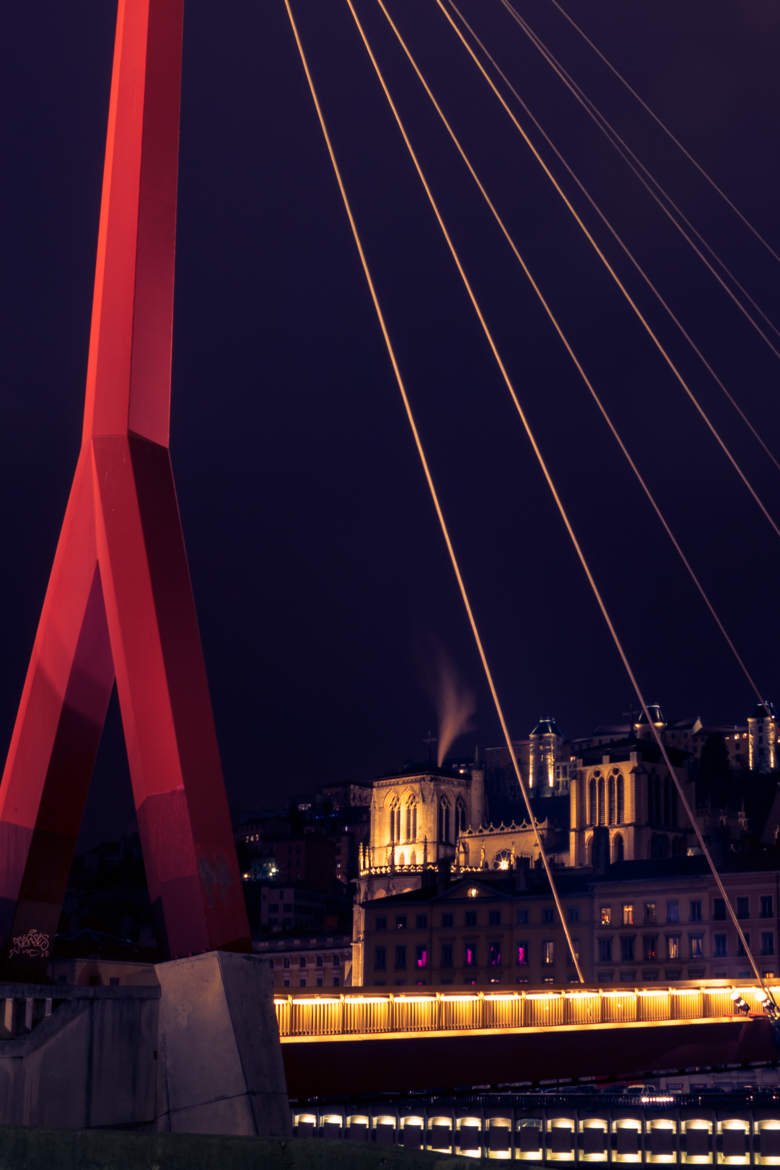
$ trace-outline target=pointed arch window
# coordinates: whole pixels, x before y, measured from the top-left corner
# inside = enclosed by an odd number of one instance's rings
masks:
[[[621,772],[617,777],[616,792],[616,823],[621,824],[624,820],[624,778]]]
[[[393,798],[390,807],[389,829],[390,841],[393,845],[400,841],[401,824],[401,815],[400,804],[397,798]]]
[[[596,780],[591,778],[589,782],[589,798],[588,821],[589,825],[595,825],[597,812],[596,807]]]
[[[600,777],[598,781],[598,813],[597,822],[599,826],[603,826],[605,823],[605,781],[604,777]]]
[[[458,797],[455,808],[455,825],[456,837],[466,830],[466,806],[463,798]]]
[[[616,779],[614,775],[610,775],[608,782],[608,799],[607,822],[610,826],[616,824]]]
[[[417,834],[417,804],[415,796],[410,796],[406,803],[406,840],[411,842],[416,840]]]
[[[449,802],[446,797],[442,796],[439,803],[439,842],[448,844],[451,840],[451,811]]]

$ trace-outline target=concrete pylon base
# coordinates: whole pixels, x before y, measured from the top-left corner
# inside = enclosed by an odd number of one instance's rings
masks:
[[[157,1129],[163,1131],[233,1135],[289,1136],[290,1130],[289,1107],[269,970],[259,957],[225,952],[213,952],[156,965],[155,970],[160,986],[158,1068],[159,1072]]]

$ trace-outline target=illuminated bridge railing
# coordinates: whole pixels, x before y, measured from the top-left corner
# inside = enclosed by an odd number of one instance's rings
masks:
[[[357,989],[336,994],[303,992],[275,995],[274,1000],[281,1040],[368,1035],[372,1036],[490,1030],[511,1030],[617,1024],[654,1023],[731,1018],[736,1016],[731,994],[736,989],[754,1013],[763,1014],[759,988],[715,981],[703,984],[617,989],[515,990],[511,991],[432,989],[424,992]],[[780,987],[770,989],[780,999]]]

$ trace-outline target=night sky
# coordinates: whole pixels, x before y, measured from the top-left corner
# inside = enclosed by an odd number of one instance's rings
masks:
[[[464,753],[500,737],[334,182],[281,0],[187,0],[174,345],[172,453],[227,783],[236,815],[329,782],[386,772],[423,754],[425,733],[436,723],[426,661],[444,652],[476,695],[474,730],[456,745]],[[597,721],[616,719],[634,703],[628,684],[342,0],[295,0],[295,12],[513,732],[524,736],[542,713],[555,715],[568,735],[586,734]],[[115,12],[114,3],[12,5],[5,15],[0,69],[0,520],[5,551],[1,578],[0,744],[7,746],[79,444]],[[776,538],[613,286],[431,0],[388,0],[387,3],[765,693],[777,697]],[[528,414],[651,701],[660,700],[671,717],[742,720],[753,699],[372,0],[357,4]],[[780,9],[764,0],[602,0],[568,8],[778,251]],[[718,288],[495,0],[462,0],[462,6],[539,119],[619,229],[774,451],[780,434],[776,359]],[[768,313],[779,321],[778,266],[589,51],[547,0],[515,1]],[[599,238],[775,516],[780,477],[600,228]],[[122,823],[130,806],[119,728],[114,710],[97,768],[90,833]]]

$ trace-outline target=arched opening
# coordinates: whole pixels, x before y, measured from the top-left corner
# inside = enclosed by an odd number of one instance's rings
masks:
[[[608,782],[608,799],[607,822],[610,826],[616,824],[616,780],[614,775],[610,775]]]
[[[597,816],[596,805],[596,783],[595,779],[591,778],[589,784],[588,818],[587,823],[591,825],[595,825]]]
[[[624,842],[622,834],[618,833],[613,836],[612,851],[612,859],[613,863],[623,862],[624,858]]]
[[[598,813],[597,822],[599,826],[603,826],[605,823],[605,782],[604,777],[600,777],[598,781]]]
[[[493,859],[492,868],[496,870],[510,870],[512,857],[510,850],[505,849],[497,852]]]
[[[455,821],[456,837],[466,830],[466,808],[464,800],[460,797],[457,798],[455,809]]]
[[[442,795],[439,805],[439,841],[442,843],[450,843],[451,839],[451,811],[449,801]]]
[[[415,796],[410,796],[407,801],[406,806],[406,841],[415,841],[417,836],[417,805]]]
[[[618,774],[616,788],[616,823],[621,824],[624,820],[624,779],[622,774]]]
[[[395,844],[400,840],[401,828],[401,815],[400,804],[397,797],[393,797],[391,801],[389,815],[389,838],[391,843]]]

